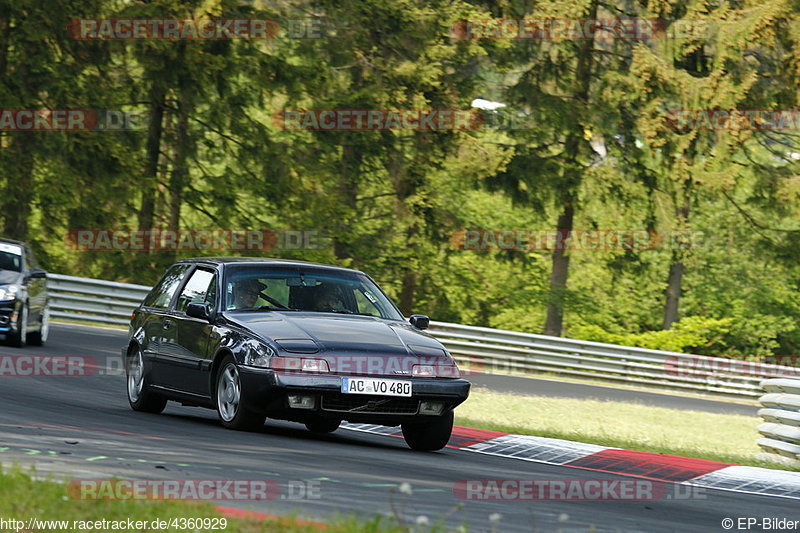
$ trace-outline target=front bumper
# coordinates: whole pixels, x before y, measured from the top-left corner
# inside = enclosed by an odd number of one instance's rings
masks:
[[[18,320],[16,300],[9,301],[0,301],[0,334],[16,333],[18,327],[17,320]]]
[[[410,397],[345,394],[341,392],[342,375],[293,374],[277,373],[273,370],[239,366],[242,399],[248,408],[274,418],[299,421],[322,418],[338,419],[353,422],[372,423],[384,425],[397,425],[414,420],[428,419],[433,415],[420,413],[420,402],[436,402],[442,404],[442,413],[448,412],[468,398],[470,384],[467,380],[448,378],[413,378],[392,376],[385,379],[409,380],[412,384],[412,392]],[[290,408],[288,395],[314,396],[314,407],[310,409]]]

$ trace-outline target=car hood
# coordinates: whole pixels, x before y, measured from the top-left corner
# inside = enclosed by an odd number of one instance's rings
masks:
[[[273,341],[286,354],[304,354],[308,357],[321,358],[327,361],[332,372],[377,375],[404,375],[410,372],[412,364],[453,364],[453,360],[438,341],[414,328],[405,322],[393,321],[372,317],[323,313],[287,312],[270,311],[263,313],[225,313],[228,319],[241,325],[259,336]]]

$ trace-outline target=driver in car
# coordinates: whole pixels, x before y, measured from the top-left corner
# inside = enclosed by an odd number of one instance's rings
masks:
[[[340,297],[338,287],[324,284],[318,287],[319,294],[317,296],[315,303],[316,310],[324,312],[338,312],[347,311]]]
[[[267,286],[255,278],[245,278],[232,283],[232,292],[233,298],[232,303],[228,305],[227,309],[231,310],[236,309],[249,309],[256,308],[262,292]]]

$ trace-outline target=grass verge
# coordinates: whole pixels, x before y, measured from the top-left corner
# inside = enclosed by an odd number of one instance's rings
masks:
[[[799,469],[758,460],[754,457],[760,450],[756,443],[760,419],[754,415],[722,414],[657,407],[636,403],[542,397],[491,392],[484,389],[474,389],[466,402],[456,410],[456,424],[472,427],[518,434],[556,438],[634,450],[706,459],[737,464],[798,471]]]
[[[227,517],[211,504],[171,500],[102,500],[86,501],[69,498],[67,484],[47,480],[34,479],[18,467],[0,471],[0,520],[0,531],[50,532],[83,531],[192,531],[231,533],[254,533],[258,532],[281,533],[407,533],[410,526],[397,517],[374,516],[371,520],[348,516],[334,516],[329,525],[277,516],[236,518]],[[444,532],[445,528],[433,516],[427,525],[414,527],[415,531],[430,533]],[[124,525],[129,521],[146,523],[144,527],[111,527],[110,524]],[[169,527],[154,527],[153,520],[166,520]],[[194,520],[197,527],[188,527],[181,519]],[[19,526],[9,524],[9,520],[22,521]],[[207,523],[197,522],[205,518]],[[87,527],[88,522],[95,524]],[[27,522],[34,519],[39,522]]]

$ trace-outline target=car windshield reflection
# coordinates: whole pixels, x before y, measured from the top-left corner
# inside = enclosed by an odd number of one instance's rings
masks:
[[[288,269],[242,268],[229,273],[225,282],[225,309],[231,311],[304,311],[366,316],[402,320],[402,315],[378,287],[365,275],[358,273]]]

